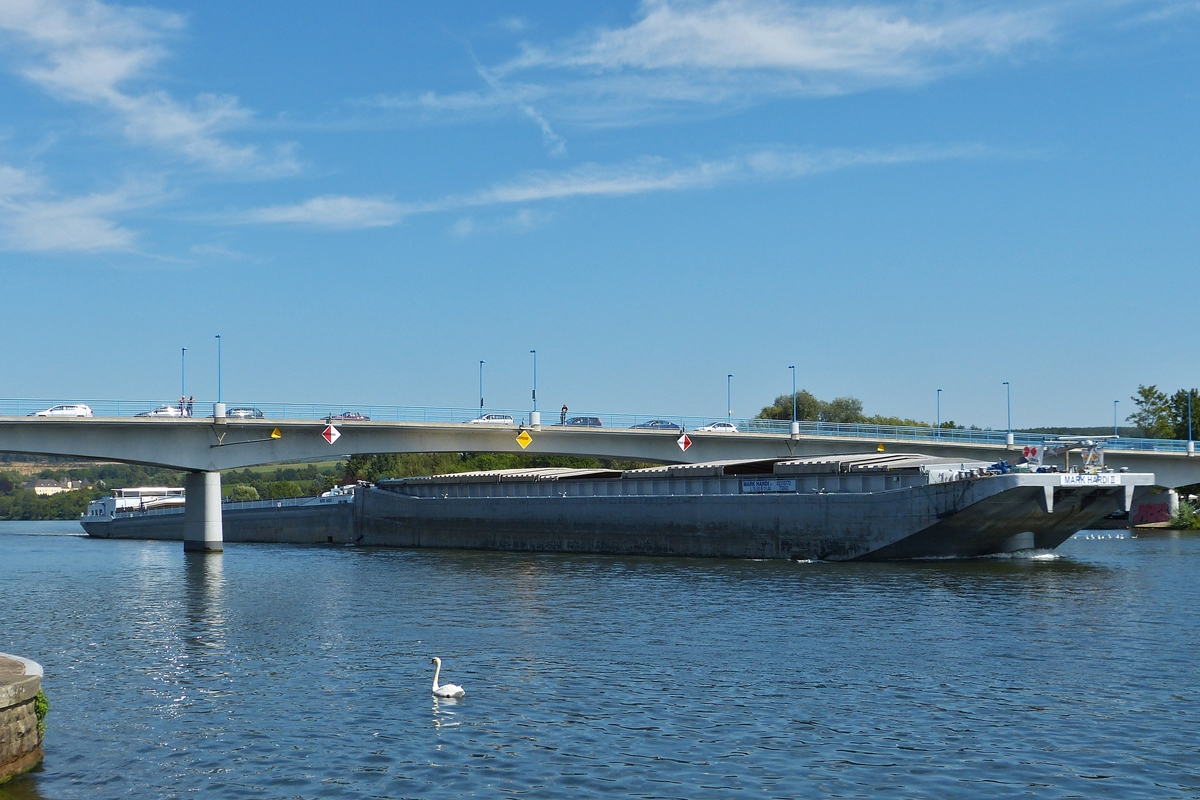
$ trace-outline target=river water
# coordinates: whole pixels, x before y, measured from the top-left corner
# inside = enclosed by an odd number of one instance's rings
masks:
[[[819,564],[230,544],[223,555],[185,555],[179,543],[87,540],[73,523],[0,523],[0,649],[42,662],[51,708],[43,769],[0,788],[0,798],[211,797],[869,797],[1194,797],[1200,794],[1200,617],[1200,537],[1076,538],[1044,557],[882,564]],[[440,702],[429,695],[434,654],[445,661],[443,678],[466,687],[465,700]]]

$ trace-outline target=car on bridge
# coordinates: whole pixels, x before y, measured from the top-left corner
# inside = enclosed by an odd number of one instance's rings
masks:
[[[93,417],[93,412],[89,406],[82,404],[59,404],[47,409],[30,414],[29,416],[42,417]]]
[[[701,427],[696,429],[697,431],[706,432],[733,433],[738,433],[738,427],[730,422],[716,422],[709,425]]]
[[[264,418],[264,413],[260,410],[256,408],[250,408],[240,407],[231,409],[227,412],[226,416],[231,418],[244,419],[260,419]]]
[[[602,421],[597,417],[576,416],[567,419],[564,424],[570,427],[602,427]]]
[[[330,417],[330,421],[369,421],[370,417],[359,412],[346,412]]]
[[[178,405],[164,404],[156,408],[149,411],[139,413],[134,416],[138,417],[180,417],[184,416],[182,409]]]
[[[515,423],[511,415],[495,413],[490,413],[471,420],[466,424],[493,424],[514,425]]]
[[[648,429],[671,430],[677,431],[681,430],[680,424],[665,420],[657,419],[631,426],[632,428],[641,429]]]

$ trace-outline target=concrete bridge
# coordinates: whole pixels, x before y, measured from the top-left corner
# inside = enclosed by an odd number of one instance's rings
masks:
[[[263,464],[322,460],[359,454],[451,452],[485,452],[597,457],[664,463],[689,463],[727,459],[777,458],[884,451],[913,452],[956,459],[1017,462],[1027,438],[1040,444],[1042,439],[990,431],[969,431],[740,420],[744,430],[734,433],[688,430],[683,443],[679,429],[542,425],[535,414],[524,424],[465,424],[461,422],[363,419],[238,418],[215,414],[207,417],[155,417],[99,416],[87,418],[0,416],[0,452],[58,456],[153,465],[186,471],[185,550],[220,550],[222,545],[220,471]],[[1169,488],[1200,483],[1200,459],[1196,459],[1190,443],[1123,440],[1105,451],[1108,466],[1155,474],[1157,484]],[[1057,456],[1058,465],[1065,466],[1070,452]],[[324,434],[331,423],[336,429],[336,438]]]

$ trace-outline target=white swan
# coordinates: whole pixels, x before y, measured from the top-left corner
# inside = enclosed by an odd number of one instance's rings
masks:
[[[436,665],[435,673],[432,686],[432,694],[437,697],[442,698],[462,698],[465,694],[464,688],[450,683],[439,686],[438,681],[441,668],[441,660],[437,657],[433,657],[430,663]]]

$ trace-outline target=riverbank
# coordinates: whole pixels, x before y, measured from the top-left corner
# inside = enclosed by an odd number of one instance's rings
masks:
[[[43,759],[41,730],[39,724],[39,697],[41,689],[42,667],[35,662],[16,656],[0,653],[0,784],[37,766]]]

